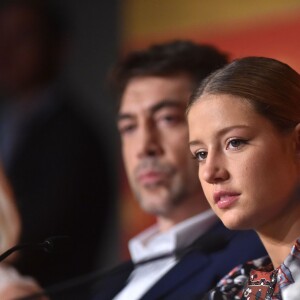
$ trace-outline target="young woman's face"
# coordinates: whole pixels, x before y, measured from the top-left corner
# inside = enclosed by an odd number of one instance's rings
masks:
[[[280,133],[269,120],[255,112],[249,103],[237,97],[229,95],[203,95],[200,100],[193,104],[188,114],[190,149],[193,155],[199,162],[199,178],[206,196],[211,206],[226,226],[232,229],[245,229],[249,228],[258,229],[283,216],[300,203],[293,195],[298,184],[298,172],[297,137],[296,130],[286,134]]]

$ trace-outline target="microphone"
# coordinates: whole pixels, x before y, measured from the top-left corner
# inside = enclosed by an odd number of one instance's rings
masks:
[[[49,237],[42,242],[34,243],[30,243],[20,244],[13,247],[9,249],[0,255],[0,262],[7,258],[8,256],[17,251],[26,249],[35,250],[42,250],[48,253],[59,253],[68,251],[69,248],[70,250],[71,245],[70,240],[71,240],[69,236],[52,236],[54,237]]]
[[[211,252],[218,251],[222,249],[227,246],[230,239],[232,233],[227,232],[227,234],[215,234],[207,233],[200,237],[193,243],[187,247],[175,250],[175,251],[166,253],[145,259],[135,263],[130,262],[133,268],[141,265],[171,257],[175,257],[177,260],[181,260],[185,256],[192,252],[201,252],[206,254]],[[78,288],[79,289],[85,285],[85,284],[89,284],[93,285],[97,282],[101,284],[101,280],[105,278],[115,274],[126,273],[128,269],[128,264],[118,264],[117,266],[104,270],[98,270],[91,273],[87,274],[74,278],[68,280],[54,285],[46,288],[43,292],[30,295],[30,296],[17,299],[18,300],[36,300],[45,295],[55,299],[56,295],[60,293],[65,292],[74,288]],[[58,298],[61,299],[66,299],[64,298]]]

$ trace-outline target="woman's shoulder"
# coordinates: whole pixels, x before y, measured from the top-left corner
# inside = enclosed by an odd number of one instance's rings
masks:
[[[258,270],[263,269],[270,265],[270,257],[266,256],[255,260],[249,261],[239,265],[234,268],[226,275],[221,279],[214,289],[209,292],[205,298],[206,299],[214,300],[223,299],[240,299],[235,297],[241,296],[244,290],[244,288],[247,284],[248,280],[251,270]]]
[[[257,270],[265,268],[270,265],[271,261],[269,257],[265,256],[254,260],[248,261],[243,264],[241,264],[232,269],[229,273],[222,278],[217,285],[217,286],[221,286],[225,285],[229,282],[235,281],[239,281],[238,279],[244,278],[248,278],[249,275],[251,270],[255,269]]]

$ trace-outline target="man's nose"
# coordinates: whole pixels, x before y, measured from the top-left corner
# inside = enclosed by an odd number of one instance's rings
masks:
[[[157,156],[162,154],[163,150],[161,141],[161,137],[157,128],[150,123],[146,123],[141,130],[140,135],[140,139],[137,146],[139,150],[137,155],[141,158],[142,157]]]

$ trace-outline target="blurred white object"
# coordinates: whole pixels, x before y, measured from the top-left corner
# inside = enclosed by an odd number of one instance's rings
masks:
[[[299,300],[300,298],[300,282],[298,281],[292,284],[291,284],[282,290],[282,299],[285,300]]]

